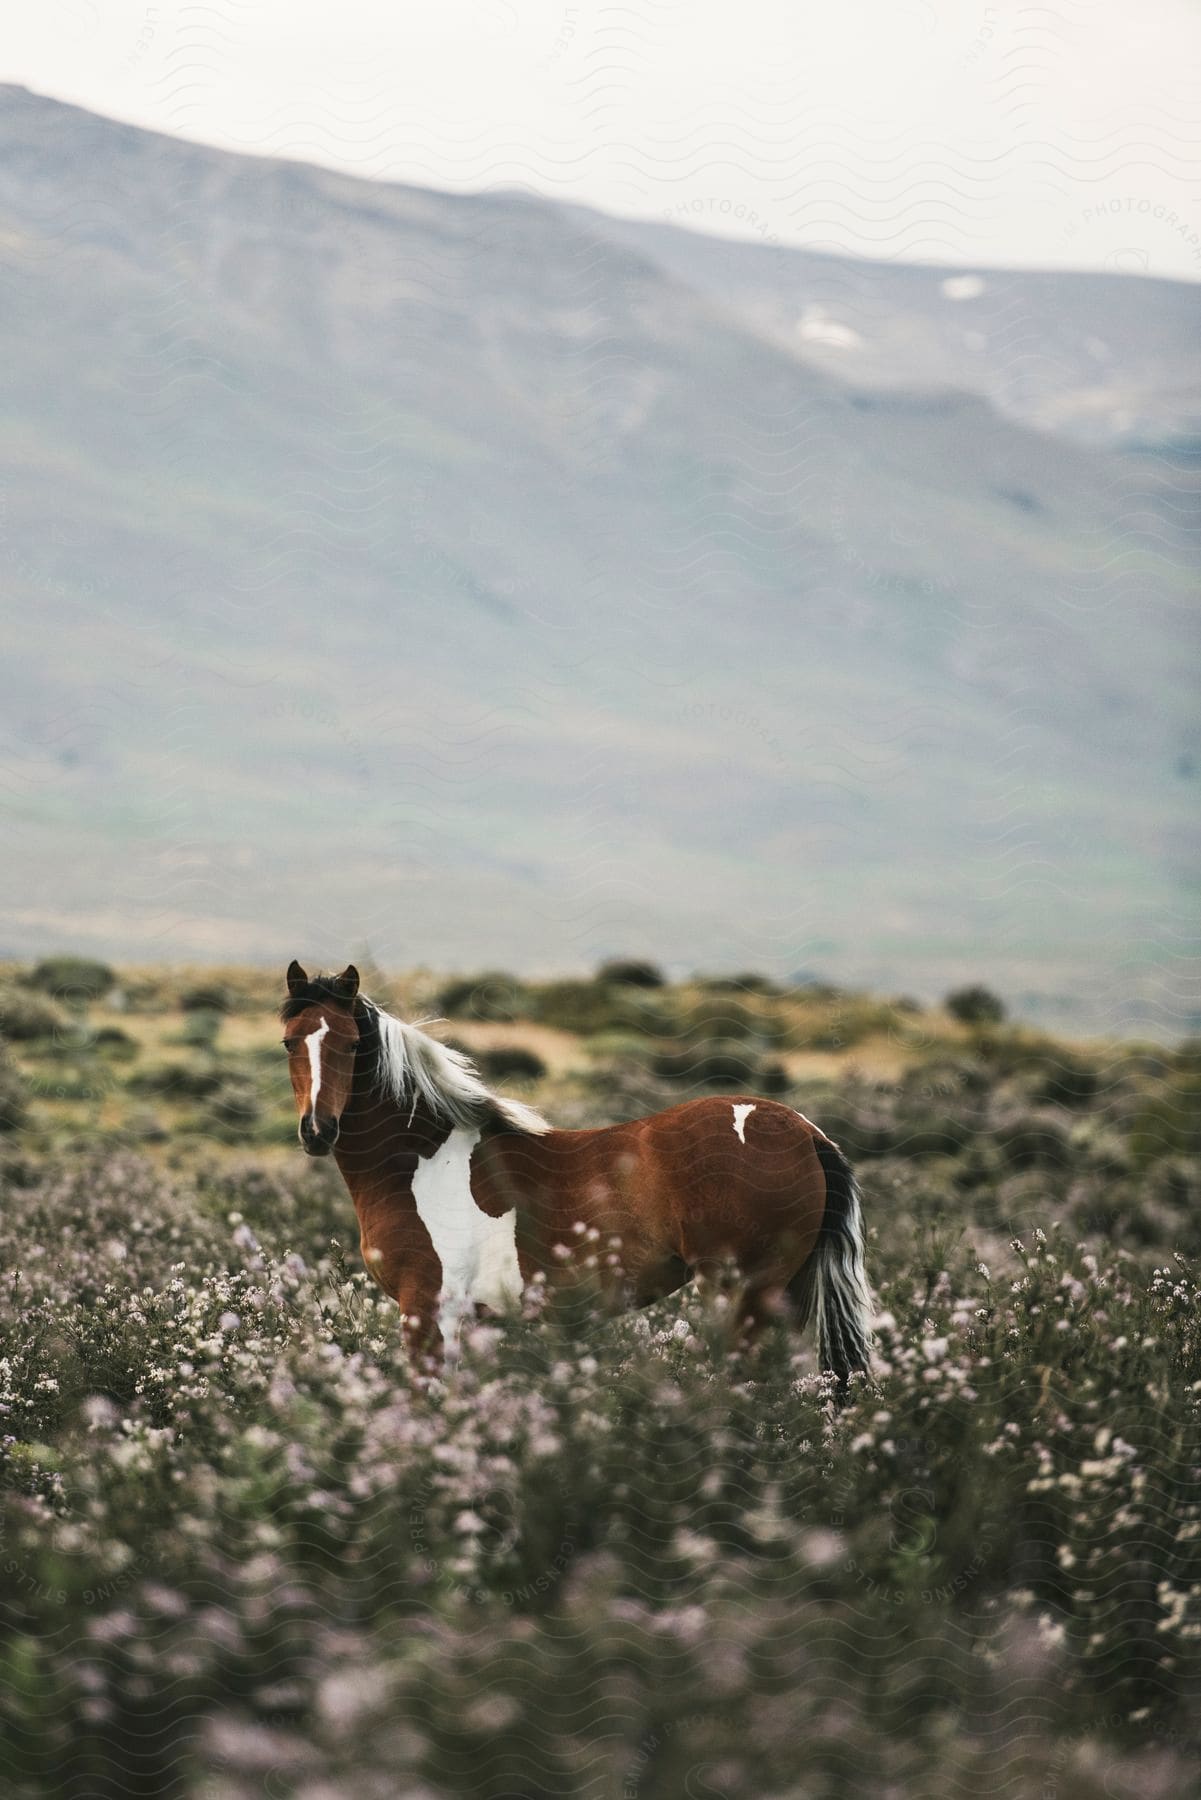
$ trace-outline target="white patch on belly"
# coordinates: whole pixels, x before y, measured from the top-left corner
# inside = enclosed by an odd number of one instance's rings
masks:
[[[323,1018],[321,1026],[305,1038],[310,1064],[311,1080],[309,1112],[315,1117],[317,1098],[321,1087],[320,1044],[329,1031],[328,1020]]]
[[[498,1311],[520,1299],[523,1287],[515,1244],[516,1212],[513,1208],[498,1218],[492,1218],[477,1206],[470,1187],[471,1158],[481,1135],[478,1130],[455,1129],[432,1157],[419,1161],[411,1186],[418,1213],[427,1230],[442,1267],[442,1284],[439,1301],[439,1322],[447,1348],[451,1350],[461,1317],[479,1303]]]
[[[745,1134],[746,1121],[749,1116],[756,1108],[754,1104],[747,1103],[733,1105],[734,1129],[743,1145],[746,1141]]]

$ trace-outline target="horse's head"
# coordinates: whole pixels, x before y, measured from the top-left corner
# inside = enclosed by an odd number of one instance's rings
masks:
[[[339,975],[310,978],[295,960],[287,970],[288,996],[281,1009],[290,1078],[300,1115],[299,1138],[306,1153],[315,1157],[328,1155],[338,1139],[341,1118],[351,1095],[359,1033],[354,1007],[359,984],[358,971],[350,965]]]

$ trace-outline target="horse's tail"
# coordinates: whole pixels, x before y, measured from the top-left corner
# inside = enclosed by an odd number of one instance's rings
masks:
[[[816,1132],[812,1141],[825,1176],[826,1194],[823,1220],[814,1250],[787,1288],[798,1323],[803,1328],[816,1313],[816,1348],[819,1367],[837,1375],[840,1396],[846,1393],[849,1375],[869,1370],[873,1301],[865,1270],[863,1225],[859,1191],[850,1163],[834,1143]]]

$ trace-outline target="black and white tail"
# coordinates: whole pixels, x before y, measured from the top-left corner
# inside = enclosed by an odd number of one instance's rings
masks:
[[[815,1135],[813,1143],[825,1176],[826,1196],[824,1217],[818,1241],[807,1262],[789,1285],[789,1294],[800,1327],[816,1314],[816,1348],[819,1367],[837,1375],[840,1394],[845,1394],[850,1374],[869,1370],[873,1303],[865,1268],[862,1214],[858,1187],[848,1160],[831,1140]]]

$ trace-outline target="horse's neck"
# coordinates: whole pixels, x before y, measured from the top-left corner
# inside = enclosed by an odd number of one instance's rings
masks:
[[[420,1104],[414,1107],[381,1093],[364,1070],[357,1070],[350,1100],[344,1111],[334,1157],[356,1204],[361,1193],[393,1192],[399,1197],[410,1190],[412,1178],[420,1161],[435,1153],[448,1136],[448,1127]]]

